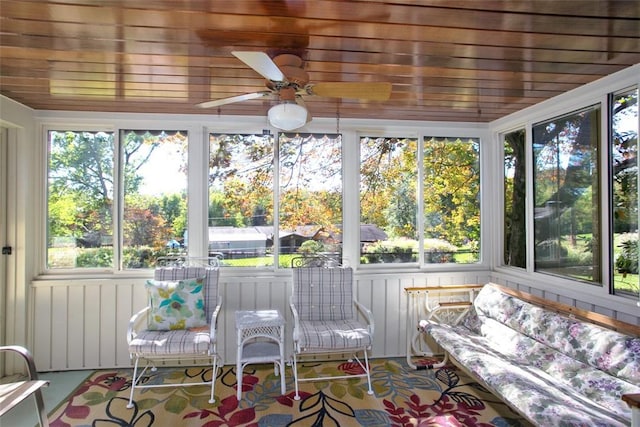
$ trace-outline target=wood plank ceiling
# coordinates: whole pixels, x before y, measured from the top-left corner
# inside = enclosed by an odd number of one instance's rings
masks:
[[[265,79],[232,55],[232,51],[263,51],[272,56],[285,52],[300,55],[311,82],[392,82],[392,93],[389,101],[369,101],[311,96],[304,99],[314,117],[339,117],[488,122],[640,62],[640,0],[467,0],[289,1],[121,0],[76,0],[30,1],[0,0],[0,93],[35,109],[171,113],[264,115],[277,100],[276,95],[205,110],[194,106],[204,101],[265,90]]]

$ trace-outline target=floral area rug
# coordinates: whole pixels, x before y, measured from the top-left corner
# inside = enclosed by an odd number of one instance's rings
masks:
[[[367,394],[366,378],[360,378],[301,383],[299,401],[294,400],[294,387],[291,369],[287,368],[287,394],[280,395],[280,378],[274,374],[273,365],[250,365],[245,368],[242,384],[243,392],[240,403],[236,398],[237,388],[235,366],[227,365],[218,371],[214,404],[208,404],[210,388],[206,386],[174,387],[136,390],[134,396],[135,408],[127,409],[132,370],[97,371],[75,390],[49,417],[52,427],[75,426],[125,427],[242,426],[368,426],[469,426],[486,427],[529,426],[526,422],[470,378],[453,367],[447,367],[436,370],[414,370],[408,367],[404,359],[375,359],[371,361],[374,396]],[[161,368],[145,377],[143,381],[148,384],[179,383],[210,378],[212,369],[203,367],[181,368]],[[357,363],[325,362],[299,365],[301,377],[322,374],[340,374],[361,372]]]

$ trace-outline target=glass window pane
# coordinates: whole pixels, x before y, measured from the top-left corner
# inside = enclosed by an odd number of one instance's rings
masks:
[[[273,216],[273,166],[274,140],[271,135],[209,134],[209,192],[208,213],[209,255],[221,257],[225,266],[240,267],[250,267],[273,266]]]
[[[279,263],[280,267],[290,267],[292,258],[303,255],[319,256],[340,261],[342,257],[342,144],[341,135],[301,134],[288,134],[280,133],[279,138],[279,240],[280,246]]]
[[[112,132],[70,131],[56,131],[48,131],[48,189],[47,212],[47,268],[52,269],[81,268],[113,268],[113,222],[112,213],[114,184],[114,136]]]
[[[480,241],[480,149],[479,138],[434,137],[424,137],[424,174],[423,187],[424,225],[424,263],[474,263],[479,261]]]
[[[187,238],[187,148],[188,140],[186,131],[173,131],[125,130],[121,132],[122,161],[121,168],[124,172],[123,241],[122,265],[126,269],[148,268],[153,266],[157,257],[171,253],[186,254]]]
[[[638,88],[612,96],[611,107],[611,160],[612,210],[613,230],[611,243],[613,255],[613,285],[614,293],[631,293],[637,295],[639,290],[638,262],[639,254],[639,247],[638,222],[639,218],[638,205],[638,166],[637,162],[638,144]]]
[[[418,246],[418,237],[416,228],[417,208],[416,192],[418,167],[417,162],[417,140],[409,138],[371,137],[360,137],[360,245],[361,251],[360,262],[364,264],[383,263],[402,263],[417,262]]]
[[[526,268],[526,170],[525,147],[525,131],[523,129],[503,134],[504,155],[504,264],[508,266]]]
[[[595,106],[584,110],[535,125],[533,129],[534,196],[535,270],[542,272],[582,280],[593,283],[601,283],[600,252],[601,241],[599,233],[600,227],[598,154],[600,137],[599,126],[599,107]]]

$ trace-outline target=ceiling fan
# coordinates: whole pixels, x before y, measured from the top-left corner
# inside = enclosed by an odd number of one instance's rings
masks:
[[[281,102],[270,109],[268,115],[270,122],[274,127],[284,130],[294,130],[309,122],[311,117],[303,101],[303,96],[315,96],[339,98],[347,98],[374,101],[384,101],[389,99],[391,92],[391,83],[385,82],[328,82],[310,83],[308,75],[302,67],[303,63],[301,57],[291,54],[281,54],[271,59],[265,52],[245,51],[235,51],[231,53],[266,79],[266,90],[200,103],[197,107],[206,108],[218,107],[224,105],[273,95],[277,95]]]

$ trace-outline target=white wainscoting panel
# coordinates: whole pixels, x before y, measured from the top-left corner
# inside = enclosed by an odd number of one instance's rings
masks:
[[[126,333],[130,316],[146,305],[145,278],[134,279],[42,280],[33,281],[31,342],[38,370],[47,371],[127,367],[131,366],[126,343]],[[373,311],[375,322],[375,335],[371,357],[393,357],[406,355],[406,302],[405,287],[432,285],[448,285],[489,282],[489,271],[433,273],[375,273],[367,271],[356,273],[357,298]],[[221,294],[223,298],[223,308],[219,322],[219,349],[226,364],[235,364],[236,353],[235,310],[279,309],[287,320],[287,352],[291,351],[291,317],[289,306],[291,283],[289,274],[265,277],[233,276],[224,271],[221,275]]]

